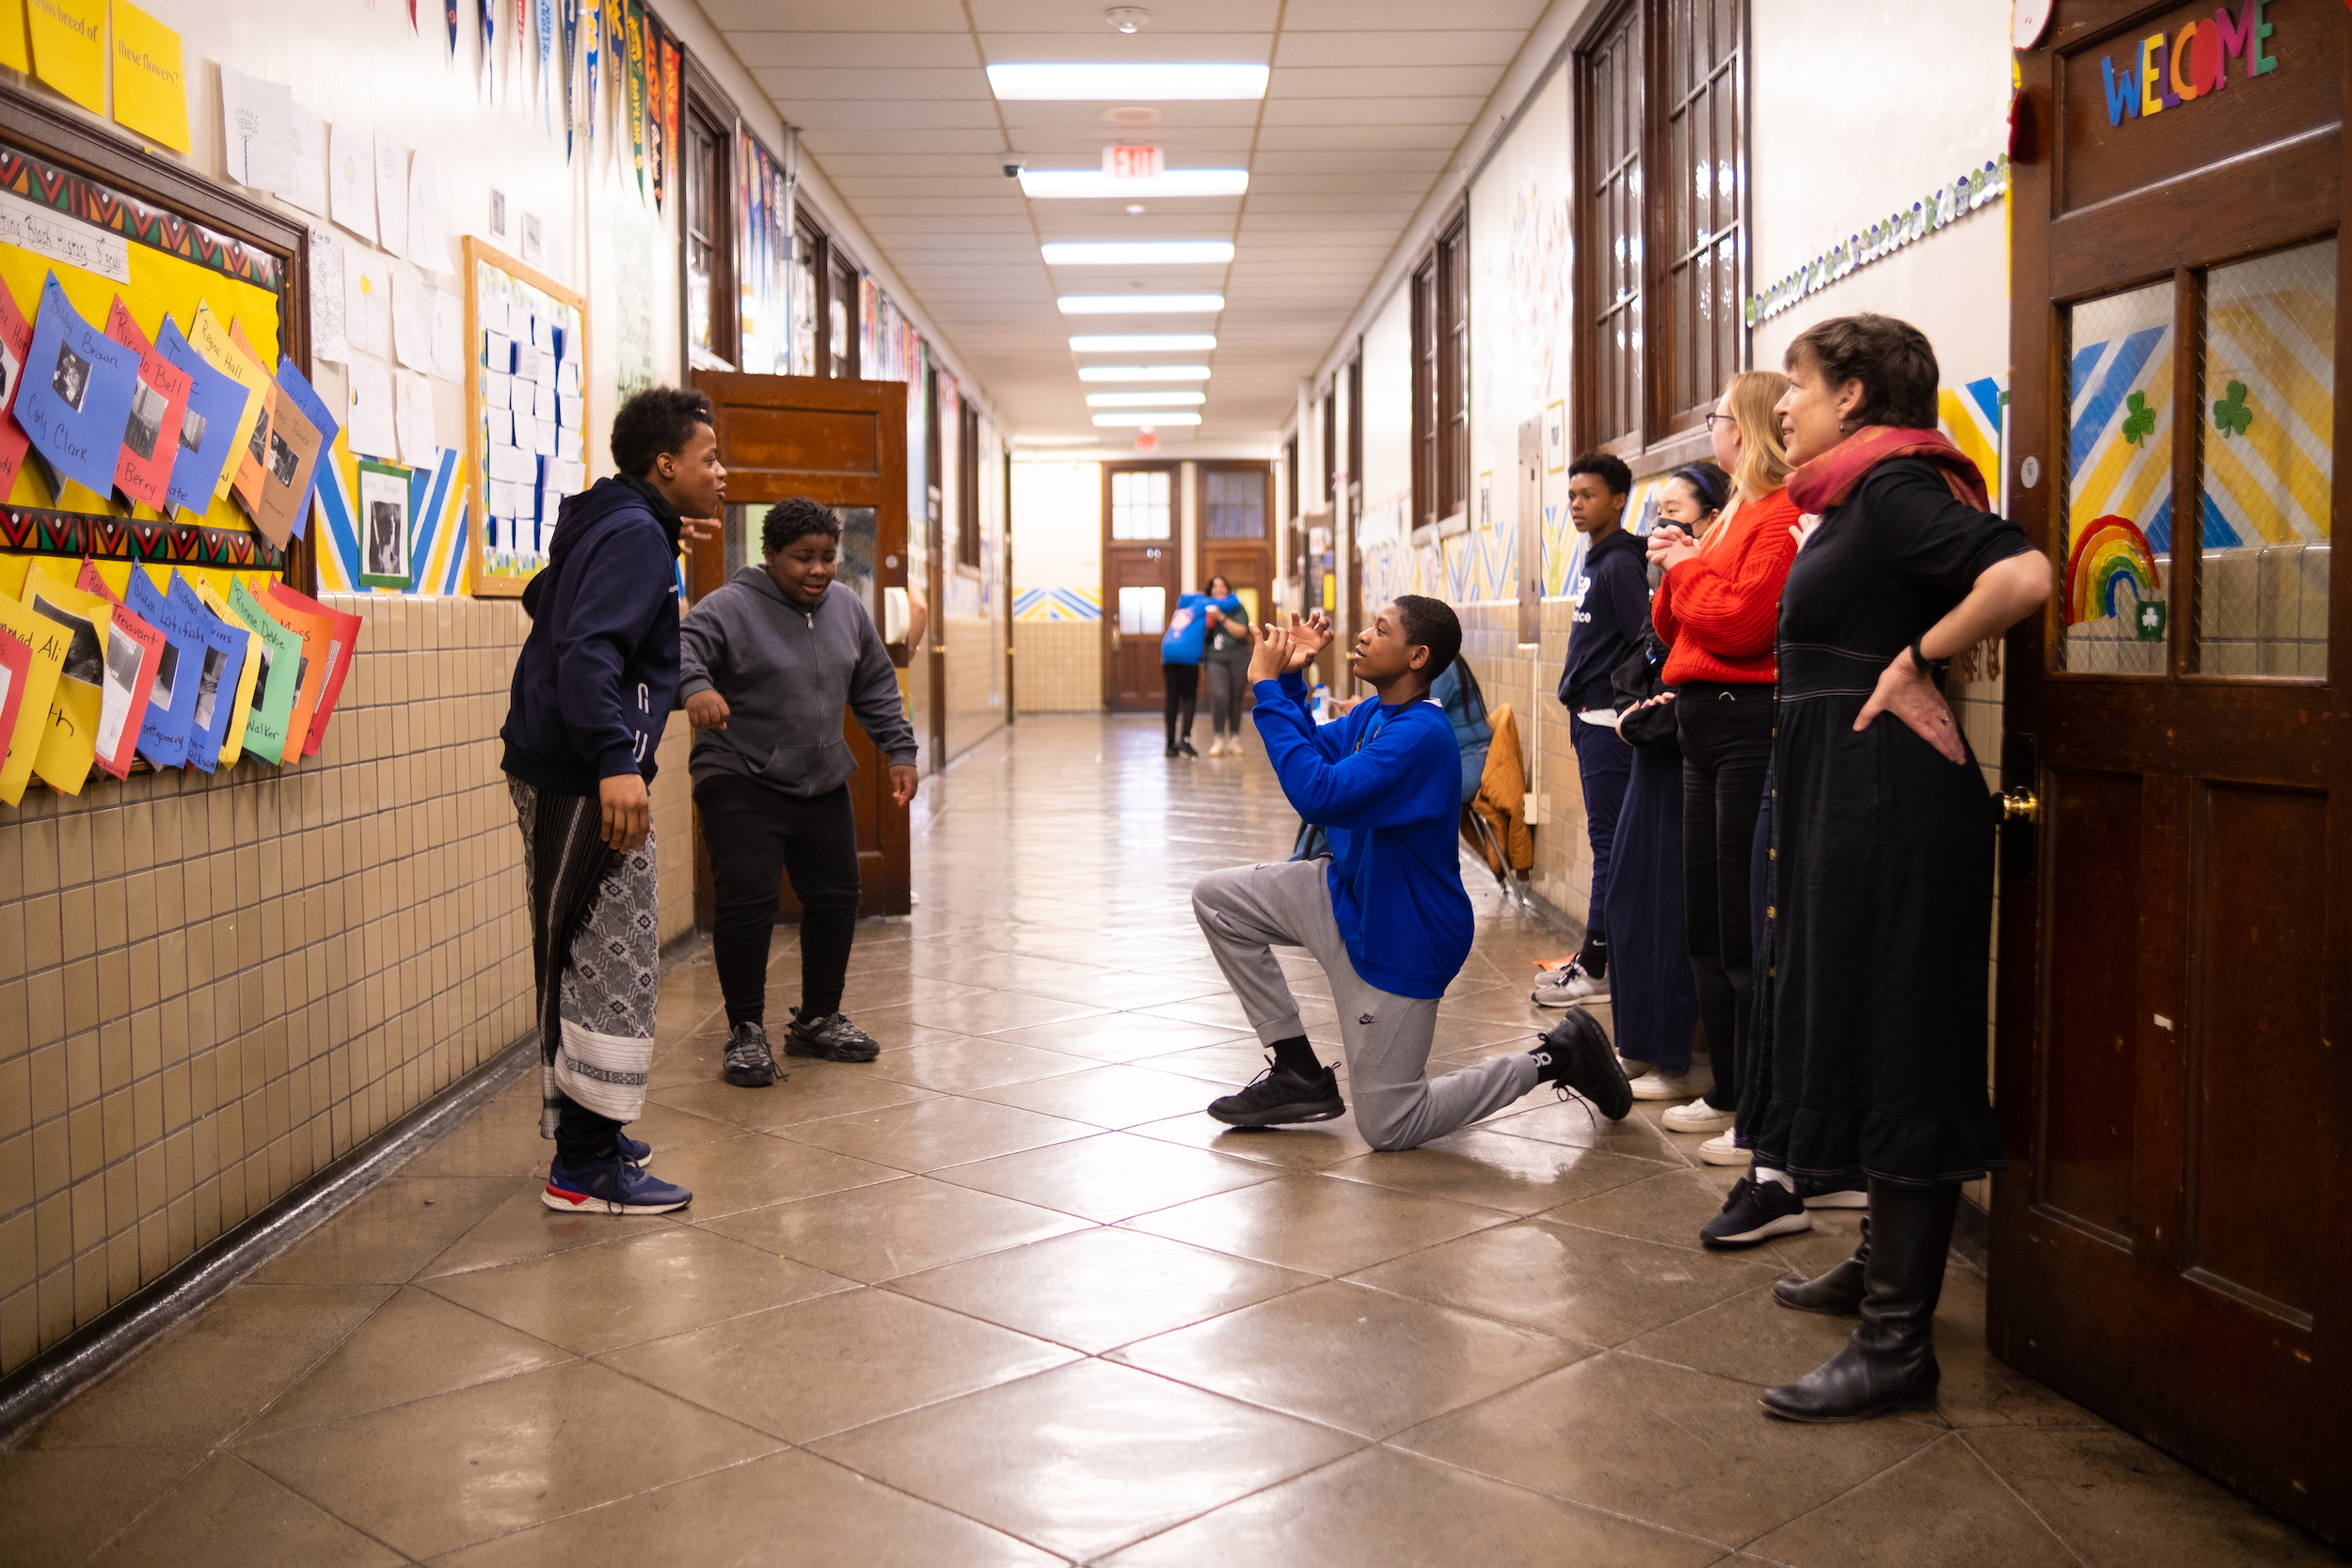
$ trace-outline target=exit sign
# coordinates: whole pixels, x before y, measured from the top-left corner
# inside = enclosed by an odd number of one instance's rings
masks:
[[[1154,180],[1161,175],[1163,167],[1162,150],[1156,147],[1113,146],[1104,150],[1104,173],[1112,179]]]

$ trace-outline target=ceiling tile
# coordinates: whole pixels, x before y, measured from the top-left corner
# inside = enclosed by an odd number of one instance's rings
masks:
[[[1168,32],[1154,25],[1128,38],[1117,34],[1102,24],[1098,10],[1094,32],[991,31],[984,26],[979,38],[983,57],[990,63],[1067,62],[1109,63],[1144,62],[1270,63],[1276,37],[1271,30],[1242,32]]]
[[[1524,37],[1523,30],[1467,30],[1450,27],[1440,30],[1406,31],[1286,32],[1274,62],[1278,70],[1298,67],[1396,67],[1504,66],[1514,57]]]
[[[961,69],[758,68],[752,72],[763,89],[779,102],[794,104],[845,100],[936,102],[944,100],[966,100],[985,103],[993,103],[984,73],[977,64]]]
[[[730,31],[727,40],[743,65],[754,68],[858,68],[884,61],[902,68],[969,68],[980,62],[972,40],[966,32],[885,33],[785,31],[764,30]]]
[[[1263,123],[1267,125],[1358,125],[1449,124],[1465,127],[1481,111],[1486,96],[1483,91],[1475,95],[1415,97],[1376,98],[1285,96],[1269,100],[1264,106]]]
[[[1269,91],[1269,100],[1353,98],[1379,103],[1401,99],[1473,96],[1482,102],[1500,77],[1500,65],[1447,65],[1422,67],[1295,68],[1276,65]],[[839,92],[834,96],[864,96]]]
[[[874,33],[943,32],[968,37],[968,25],[960,0],[860,0],[856,6],[844,6],[837,0],[702,0],[701,8],[706,17],[731,39],[738,30],[776,30],[818,33],[840,31]]]

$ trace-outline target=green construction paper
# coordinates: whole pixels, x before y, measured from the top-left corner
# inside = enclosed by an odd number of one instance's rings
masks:
[[[265,670],[256,683],[244,744],[245,752],[279,766],[286,747],[289,718],[300,684],[302,638],[262,607],[240,578],[232,582],[229,603],[238,621],[260,639]]]

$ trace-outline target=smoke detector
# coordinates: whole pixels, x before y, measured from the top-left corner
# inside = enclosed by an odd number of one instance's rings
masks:
[[[1133,35],[1147,25],[1150,20],[1150,12],[1141,7],[1122,7],[1110,8],[1104,14],[1106,24],[1122,35]]]
[[[1163,112],[1157,108],[1140,105],[1129,105],[1104,110],[1100,117],[1104,121],[1115,125],[1136,127],[1156,124],[1163,119]]]

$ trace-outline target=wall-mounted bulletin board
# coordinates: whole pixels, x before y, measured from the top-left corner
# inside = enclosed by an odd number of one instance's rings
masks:
[[[585,487],[587,309],[584,297],[470,236],[463,242],[466,325],[470,344],[466,383],[473,513],[484,524],[472,533],[471,590],[478,597],[517,597],[545,563],[561,499]]]
[[[306,232],[168,163],[147,159],[35,100],[0,88],[0,804],[15,805],[33,778],[74,795],[99,771],[121,779],[136,765],[214,770],[249,754],[280,767],[316,752],[350,661],[358,621],[308,599],[310,496],[321,456],[340,428],[307,379]]]

